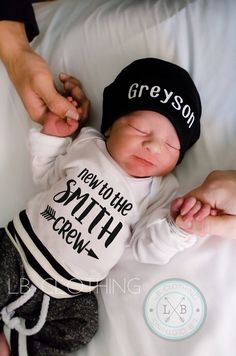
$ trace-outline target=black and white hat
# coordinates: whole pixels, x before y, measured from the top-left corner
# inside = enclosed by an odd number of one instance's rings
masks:
[[[108,128],[119,118],[132,112],[142,110],[148,110],[157,112],[167,117],[175,128],[181,145],[180,151],[180,155],[178,163],[180,163],[185,153],[198,139],[200,135],[201,102],[199,94],[195,85],[188,72],[182,68],[172,63],[155,58],[144,58],[135,61],[123,69],[112,83],[104,89],[103,96],[103,110],[101,132],[105,133]]]

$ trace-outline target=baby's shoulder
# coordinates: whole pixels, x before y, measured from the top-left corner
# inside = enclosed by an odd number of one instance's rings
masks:
[[[92,141],[97,139],[104,140],[104,136],[96,129],[90,126],[86,126],[81,129],[77,137],[73,140],[72,145],[76,145],[83,142],[88,141]]]

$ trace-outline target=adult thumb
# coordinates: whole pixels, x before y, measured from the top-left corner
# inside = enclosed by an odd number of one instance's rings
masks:
[[[192,223],[184,222],[180,215],[176,220],[176,224],[182,229],[187,232],[203,237],[209,235],[217,235],[225,238],[232,239],[236,239],[236,216],[228,215],[219,215],[217,216],[209,216],[201,221],[192,220]]]
[[[47,95],[46,102],[46,104],[50,111],[51,111],[58,116],[62,118],[69,118],[77,120],[79,119],[79,115],[76,109],[66,98],[61,95],[54,89],[55,90],[51,91],[50,95]]]

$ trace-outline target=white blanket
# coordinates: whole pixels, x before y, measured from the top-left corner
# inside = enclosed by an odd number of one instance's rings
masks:
[[[104,86],[111,82],[121,69],[135,59],[150,56],[157,57],[174,62],[186,68],[192,76],[201,94],[203,110],[201,139],[187,154],[183,162],[176,172],[180,182],[181,193],[187,191],[199,183],[212,169],[236,169],[235,153],[236,149],[236,36],[236,2],[232,0],[161,0],[157,1],[113,0],[69,0],[38,4],[35,8],[41,32],[39,37],[34,40],[33,47],[50,62],[55,78],[61,70],[78,77],[92,103],[91,124],[99,128],[101,115],[102,93]],[[74,354],[84,356],[173,356],[177,355],[192,356],[213,356],[235,355],[236,341],[234,326],[236,318],[236,241],[226,240],[213,236],[205,239],[199,239],[197,245],[179,254],[167,266],[147,265],[136,262],[128,248],[117,266],[112,271],[109,277],[98,290],[100,321],[99,331],[89,345]],[[27,150],[27,131],[32,124],[3,67],[0,63],[0,130],[1,134],[0,147],[1,172],[0,177],[0,225],[5,224],[15,212],[24,207],[26,201],[35,191],[30,174],[29,156]],[[159,282],[170,278],[180,278],[191,282],[200,289],[205,298],[207,306],[206,320],[200,330],[190,338],[180,341],[169,341],[159,337],[148,328],[143,315],[143,308],[145,297],[149,290]]]

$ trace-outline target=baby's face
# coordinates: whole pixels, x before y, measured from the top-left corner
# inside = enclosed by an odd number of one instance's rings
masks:
[[[164,116],[152,111],[137,111],[117,119],[108,132],[108,136],[106,142],[108,151],[114,160],[131,176],[138,177],[163,176],[172,171],[178,162],[180,147],[180,143],[175,129],[169,120]]]

